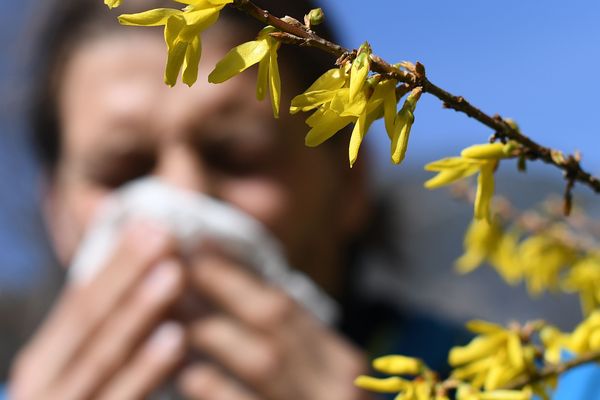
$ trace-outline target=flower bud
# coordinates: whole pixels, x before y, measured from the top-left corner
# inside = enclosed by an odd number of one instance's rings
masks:
[[[314,26],[319,25],[323,23],[325,18],[325,14],[321,8],[315,8],[310,11],[305,17],[305,21],[309,23],[309,26]]]
[[[415,358],[398,355],[388,355],[390,356],[379,357],[373,361],[373,368],[381,372],[391,375],[402,375],[406,374],[411,375],[417,375],[423,370],[423,362],[420,360]]]

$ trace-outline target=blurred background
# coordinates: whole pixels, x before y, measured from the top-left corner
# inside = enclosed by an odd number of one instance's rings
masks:
[[[600,56],[600,3],[593,1],[547,1],[542,3],[507,0],[502,2],[460,1],[421,1],[415,2],[340,0],[321,1],[324,11],[342,33],[344,46],[355,48],[368,39],[377,54],[391,62],[406,60],[423,62],[431,81],[452,93],[463,96],[486,112],[514,118],[526,134],[544,144],[568,152],[582,150],[584,168],[600,175],[600,136],[597,131],[599,79],[597,73]],[[459,277],[452,271],[452,262],[461,252],[462,237],[472,212],[469,206],[455,201],[443,190],[431,193],[421,187],[428,176],[422,166],[435,159],[458,154],[464,146],[485,142],[492,132],[465,116],[443,109],[437,99],[425,95],[418,106],[407,159],[400,168],[389,163],[389,143],[381,125],[375,125],[368,138],[377,189],[388,194],[388,199],[400,205],[396,223],[401,234],[397,242],[405,254],[406,271],[398,281],[372,282],[395,291],[408,304],[459,322],[476,316],[501,321],[542,317],[567,328],[580,318],[577,299],[562,295],[530,300],[523,287],[508,287],[489,269],[481,269],[466,277]],[[27,73],[28,42],[41,4],[28,0],[16,2],[4,2],[0,16],[0,255],[0,359],[4,360],[12,354],[47,307],[62,278],[50,251],[41,222],[38,199],[41,183],[36,164],[27,146],[24,101]],[[547,166],[531,164],[526,176],[518,173],[511,162],[501,168],[497,189],[523,208],[545,200],[547,193],[561,193],[563,189],[560,171]],[[597,215],[599,203],[584,186],[575,190],[576,199]]]

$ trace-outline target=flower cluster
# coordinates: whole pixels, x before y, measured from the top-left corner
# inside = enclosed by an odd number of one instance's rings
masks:
[[[533,345],[524,343],[521,336],[519,329],[504,329],[502,326],[483,321],[472,321],[467,324],[467,328],[478,336],[467,345],[463,347],[454,347],[449,354],[449,364],[455,368],[451,376],[462,381],[470,382],[473,387],[494,390],[501,388],[518,377],[525,375],[535,370],[535,349]]]
[[[391,158],[393,163],[400,164],[405,157],[410,133],[414,119],[414,110],[423,90],[419,87],[414,88],[407,97],[401,109],[397,112],[397,105],[399,98],[409,91],[405,84],[397,88],[398,82],[377,74],[369,76],[371,49],[367,42],[361,46],[353,63],[344,63],[338,68],[327,71],[302,94],[297,96],[292,100],[290,111],[293,114],[301,111],[305,112],[315,110],[306,122],[310,129],[306,137],[306,145],[313,147],[319,145],[353,122],[354,124],[349,146],[349,160],[351,167],[357,159],[359,148],[369,128],[374,121],[383,117],[388,135],[391,141]]]
[[[584,314],[587,315],[600,306],[600,252],[576,247],[570,241],[563,239],[568,233],[567,226],[561,222],[546,226],[538,232],[527,233],[516,224],[512,226],[503,226],[501,219],[496,215],[490,221],[473,219],[467,231],[464,241],[464,254],[456,260],[456,265],[460,273],[471,272],[485,262],[492,266],[507,283],[514,285],[524,280],[531,295],[537,295],[545,291],[561,291],[579,294]]]
[[[369,376],[360,376],[355,380],[355,384],[363,389],[379,393],[397,393],[395,400],[449,400],[453,398],[460,400],[531,400],[531,392],[528,388],[523,390],[481,389],[468,382],[453,378],[445,381],[439,380],[438,376],[425,365],[421,360],[400,355],[391,355],[374,359],[373,368],[377,371],[392,376],[384,378],[377,378]],[[455,397],[450,393],[456,392]]]

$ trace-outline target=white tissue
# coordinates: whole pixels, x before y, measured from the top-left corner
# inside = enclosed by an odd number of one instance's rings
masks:
[[[91,279],[106,262],[116,247],[118,235],[124,223],[133,218],[137,218],[159,222],[168,228],[177,238],[184,256],[198,248],[198,244],[207,239],[217,243],[226,251],[235,257],[245,261],[268,281],[280,287],[325,323],[333,324],[338,316],[338,305],[304,274],[289,267],[278,242],[258,221],[227,204],[198,193],[175,188],[155,178],[144,178],[128,185],[117,191],[101,208],[87,232],[70,268],[70,279],[77,281],[85,281]]]

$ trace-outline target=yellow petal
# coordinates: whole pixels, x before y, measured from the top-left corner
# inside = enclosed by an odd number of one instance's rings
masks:
[[[305,92],[306,93],[316,91],[334,91],[343,87],[345,83],[346,79],[344,72],[339,68],[335,68],[327,71],[318,78]]]
[[[173,16],[168,19],[165,29],[165,39],[168,49],[168,54],[164,79],[166,84],[170,86],[174,86],[184,61],[187,51],[188,43],[183,41],[179,40],[178,36],[185,25],[183,19],[177,16]]]
[[[305,112],[318,107],[325,103],[329,102],[335,97],[336,93],[335,91],[325,90],[319,90],[317,91],[305,92],[305,93],[298,95],[293,98],[291,102],[291,110],[292,114],[301,111]]]
[[[393,163],[398,164],[402,162],[405,157],[407,149],[409,137],[414,118],[413,114],[410,109],[403,107],[398,115],[395,123],[391,145],[391,158]]]
[[[515,370],[521,371],[525,367],[524,360],[524,355],[522,346],[521,341],[519,337],[516,333],[512,333],[509,337],[507,345],[508,355],[511,365]]]
[[[373,361],[373,368],[380,372],[390,375],[402,375],[406,374],[413,375],[418,375],[422,370],[424,366],[422,361],[416,358],[399,355],[389,355],[387,356],[379,357]]]
[[[175,15],[182,15],[183,13],[179,10],[168,8],[158,8],[139,13],[131,14],[123,14],[118,17],[120,24],[131,26],[159,26],[166,25],[169,18]]]
[[[354,100],[350,101],[348,96],[349,90],[348,88],[343,88],[336,91],[335,95],[331,101],[330,108],[340,114],[340,116],[350,116],[359,117],[365,109],[367,105],[367,99],[363,90],[355,96]]]
[[[350,167],[352,167],[356,160],[358,156],[358,152],[361,144],[367,132],[367,120],[366,109],[358,119],[355,125],[351,135],[349,147],[349,155]]]
[[[396,98],[396,81],[392,80],[385,80],[378,85],[381,89],[383,98],[384,112],[384,119],[386,130],[389,137],[394,131],[394,124],[396,116],[397,99]]]
[[[352,64],[350,76],[350,83],[349,100],[353,101],[355,97],[362,89],[367,79],[370,68],[369,56],[370,54],[368,42],[361,46],[357,55]]]
[[[440,172],[434,177],[425,182],[424,186],[428,189],[433,189],[441,187],[455,182],[477,173],[479,167],[475,166],[470,166],[470,167],[445,170]]]
[[[504,331],[489,335],[476,337],[466,346],[452,348],[449,355],[449,363],[453,366],[462,365],[477,359],[485,357],[498,351],[499,349],[504,343],[507,337]]]
[[[206,8],[185,12],[181,15],[184,17],[186,24],[190,27],[191,35],[196,35],[210,26],[216,22],[219,16],[219,11],[221,7],[212,7]]]
[[[115,8],[120,6],[122,2],[121,0],[104,0],[104,4],[108,6],[110,9]]]
[[[269,53],[269,47],[267,39],[263,39],[244,43],[230,50],[221,61],[219,61],[213,71],[209,74],[208,81],[211,83],[221,83],[240,73],[251,66],[261,61]]]
[[[490,220],[491,210],[491,203],[494,192],[494,176],[495,162],[490,162],[481,166],[480,172],[478,178],[478,184],[475,201],[474,210],[474,215],[476,219],[484,219]]]
[[[460,157],[453,157],[449,158],[446,158],[432,162],[427,165],[423,168],[428,171],[437,171],[437,172],[450,169],[465,168],[475,165],[474,163],[464,159]]]
[[[506,145],[501,143],[484,144],[474,145],[464,149],[461,153],[461,156],[465,158],[479,159],[482,160],[494,160],[506,157],[505,149]]]
[[[480,400],[530,400],[532,397],[531,393],[526,391],[510,390],[494,390],[487,392],[481,393],[478,398]]]
[[[482,320],[472,320],[467,322],[466,327],[471,332],[478,334],[487,334],[499,332],[505,330],[501,325]]]
[[[258,67],[258,71],[256,91],[256,96],[258,100],[263,100],[266,95],[268,85],[269,71],[269,61],[267,57],[265,57],[259,62]]]
[[[201,45],[200,37],[198,37],[190,43],[187,48],[183,65],[183,70],[182,81],[189,86],[192,86],[196,82],[198,75],[198,71],[202,48]]]
[[[279,118],[280,105],[281,95],[281,82],[277,58],[277,45],[272,45],[269,49],[269,84],[273,113],[275,118]]]
[[[402,378],[396,377],[392,377],[381,379],[371,377],[362,375],[357,378],[354,382],[355,385],[363,389],[376,392],[383,393],[393,393],[401,391],[407,387],[410,383]]]
[[[315,147],[327,140],[340,130],[355,120],[353,117],[341,117],[334,111],[327,109],[320,108],[307,119],[306,123],[313,128],[308,133],[305,139],[306,146]]]

